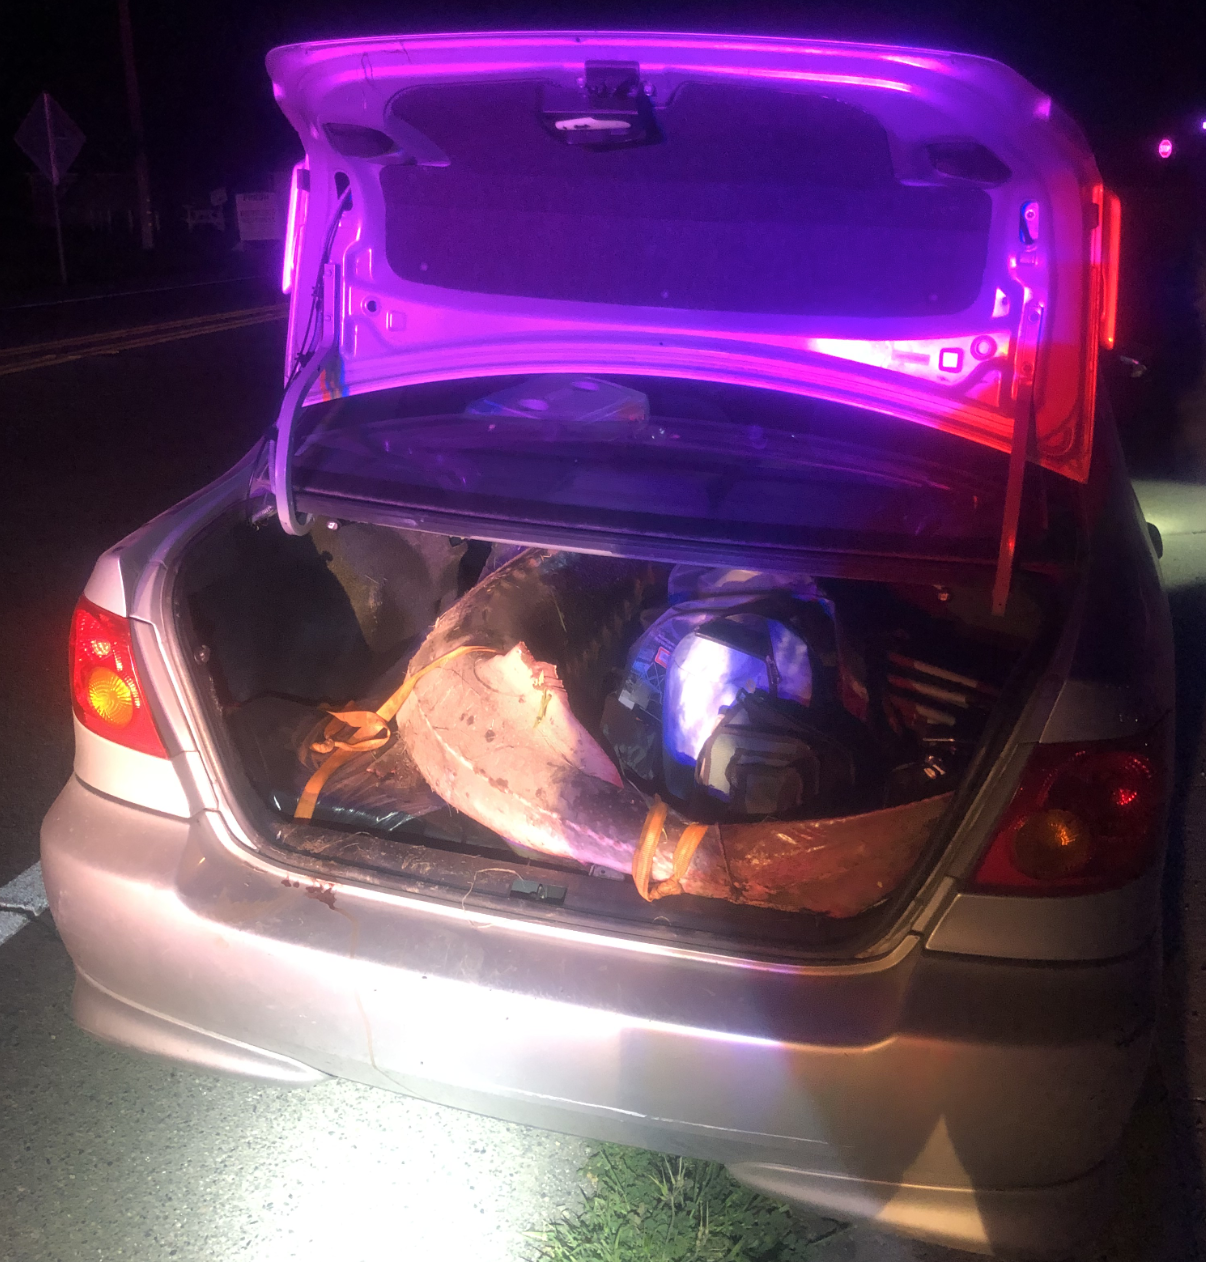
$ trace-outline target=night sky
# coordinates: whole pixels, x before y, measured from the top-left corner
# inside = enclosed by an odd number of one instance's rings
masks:
[[[946,0],[917,3],[699,3],[462,4],[225,0],[188,4],[130,0],[154,183],[161,194],[197,196],[220,183],[253,188],[272,170],[296,159],[300,147],[274,106],[263,64],[265,51],[278,44],[333,36],[474,28],[599,26],[729,30],[912,43],[989,55],[1006,61],[1064,105],[1084,126],[1108,176],[1163,135],[1206,113],[1206,2],[1151,0],[1144,4]],[[77,168],[97,171],[130,169],[131,153],[114,0],[40,0],[7,6],[0,58],[0,170],[10,178],[29,166],[8,139],[40,90],[49,89],[89,137]]]

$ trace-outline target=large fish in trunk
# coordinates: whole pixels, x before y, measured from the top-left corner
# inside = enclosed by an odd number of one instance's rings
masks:
[[[895,888],[918,858],[949,798],[943,797],[842,819],[705,825],[683,819],[627,784],[596,738],[606,666],[619,665],[634,619],[660,588],[657,568],[640,562],[529,549],[481,581],[439,619],[409,665],[409,692],[398,713],[398,739],[432,789],[451,805],[497,832],[522,851],[550,854],[633,874],[646,897],[684,892],[762,906],[849,916],[866,909]]]

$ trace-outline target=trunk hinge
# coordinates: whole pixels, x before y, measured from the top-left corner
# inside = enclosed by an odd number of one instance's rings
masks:
[[[292,479],[293,432],[307,395],[321,377],[339,378],[335,362],[338,357],[338,305],[340,297],[340,268],[334,264],[325,264],[320,283],[316,288],[311,320],[316,327],[316,341],[309,349],[299,353],[284,395],[276,423],[270,458],[270,484],[279,522],[287,534],[299,536],[309,532],[313,522],[295,509]],[[324,388],[324,397],[335,397],[334,393],[329,394]]]
[[[1010,592],[1027,459],[1036,433],[1034,400],[1037,354],[1044,305],[1036,300],[1025,303],[1020,324],[1015,362],[1018,369],[1018,385],[1015,402],[1013,431],[997,565],[992,597],[992,615],[1003,617]]]
[[[325,398],[337,397],[342,391],[338,352],[340,334],[341,268],[330,261],[337,231],[344,212],[351,206],[351,192],[345,177],[339,200],[324,238],[308,319],[300,340],[301,344],[291,369],[275,426],[269,460],[270,487],[281,526],[289,535],[307,534],[312,524],[295,509],[291,471],[294,428],[307,396],[321,376],[328,377],[323,392]]]

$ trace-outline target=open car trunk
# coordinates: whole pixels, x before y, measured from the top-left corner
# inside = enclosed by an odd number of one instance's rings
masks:
[[[848,954],[881,937],[934,866],[969,793],[991,764],[1047,656],[1066,601],[1054,574],[1018,571],[1005,617],[991,616],[989,585],[889,581],[612,556],[488,541],[321,515],[304,538],[286,535],[272,516],[255,524],[244,513],[230,515],[195,543],[181,566],[175,607],[229,782],[261,838],[328,879],[343,875],[450,901],[605,927],[607,931],[787,955]]]

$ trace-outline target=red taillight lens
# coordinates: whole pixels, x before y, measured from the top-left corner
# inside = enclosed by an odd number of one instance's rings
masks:
[[[1096,892],[1125,885],[1146,870],[1159,851],[1170,789],[1166,727],[1162,725],[1140,737],[1123,741],[1038,745],[1031,754],[1020,783],[995,835],[969,884],[977,892],[1038,895],[1069,895]]]
[[[130,748],[161,757],[168,756],[146,702],[145,695],[134,664],[130,631],[127,620],[82,599],[76,607],[71,627],[69,655],[73,709],[79,721],[91,731]]]
[[[1119,198],[1109,191],[1104,193],[1102,258],[1103,272],[1103,288],[1101,314],[1100,343],[1106,350],[1114,349],[1118,301],[1121,229],[1121,206]]]

